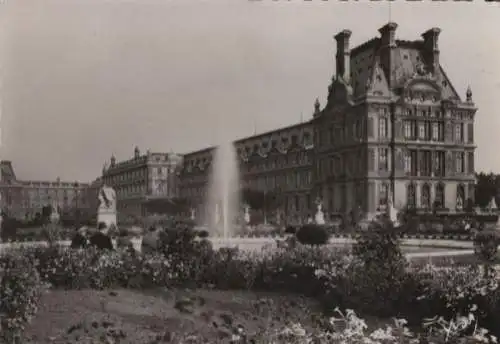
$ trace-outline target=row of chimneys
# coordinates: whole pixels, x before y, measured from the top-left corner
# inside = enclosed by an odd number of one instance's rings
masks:
[[[342,78],[346,82],[350,83],[350,47],[349,42],[352,32],[349,30],[343,30],[334,37],[337,42],[336,67],[337,76]],[[424,58],[427,63],[431,73],[435,73],[439,68],[439,57],[438,40],[440,29],[438,28],[433,28],[421,34],[424,41]],[[398,24],[391,22],[379,29],[381,36],[380,41],[381,55],[382,63],[390,69],[391,59],[391,49],[396,47],[396,43],[395,32]],[[392,80],[388,80],[390,85]]]

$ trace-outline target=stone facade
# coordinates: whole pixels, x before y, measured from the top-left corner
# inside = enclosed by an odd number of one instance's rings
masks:
[[[172,153],[155,153],[147,152],[142,155],[136,146],[133,158],[118,163],[113,155],[108,163],[105,164],[100,181],[101,185],[111,186],[115,191],[117,198],[117,209],[118,215],[126,215],[141,216],[146,214],[146,210],[145,203],[150,200],[157,199],[171,199],[177,197],[179,192],[178,177],[178,169],[182,164],[182,156]]]
[[[57,205],[61,213],[78,209],[83,210],[87,210],[89,206],[87,193],[88,189],[88,183],[73,182],[62,181],[58,178],[54,181],[28,181],[18,180],[11,162],[5,160],[0,162],[1,172],[0,189],[2,201],[2,210],[11,216],[21,219],[30,219],[35,217],[36,213],[41,213],[43,207],[49,205]]]
[[[369,213],[386,205],[390,196],[395,206],[400,208],[409,205],[419,208],[429,208],[434,206],[451,210],[464,205],[467,199],[474,197],[474,117],[477,110],[472,101],[472,93],[469,88],[466,93],[466,100],[462,101],[439,63],[438,29],[434,28],[424,33],[420,41],[401,41],[395,39],[396,23],[389,23],[379,30],[382,37],[373,39],[349,51],[350,31],[346,30],[337,35],[337,76],[332,79],[326,107],[315,116],[316,188],[322,198],[333,199],[331,210],[338,212],[348,211],[358,205]]]
[[[465,101],[461,99],[439,62],[439,29],[433,28],[422,34],[422,40],[404,41],[396,39],[397,24],[391,22],[380,29],[380,37],[372,39],[350,50],[351,31],[344,30],[335,36],[337,42],[336,73],[329,85],[327,103],[322,110],[318,100],[315,104],[313,118],[308,122],[236,141],[235,145],[238,155],[244,185],[261,190],[279,190],[285,197],[284,211],[289,222],[306,218],[310,214],[315,198],[322,200],[327,220],[360,207],[364,212],[373,212],[385,206],[391,196],[397,209],[410,205],[419,208],[428,208],[435,206],[452,210],[463,205],[467,199],[474,197],[474,119],[476,111],[470,89],[466,90]],[[201,205],[205,197],[213,149],[209,148],[184,155],[184,164],[181,176],[181,194]]]
[[[241,177],[241,188],[248,188],[261,191],[278,193],[282,198],[283,212],[289,221],[305,221],[312,211],[313,203],[310,193],[313,185],[312,173],[313,145],[313,130],[311,122],[295,125],[243,139],[234,142],[239,164]],[[184,155],[184,163],[180,180],[181,196],[190,200],[190,203],[195,205],[198,214],[205,212],[204,203],[207,198],[209,172],[215,149],[210,148]]]

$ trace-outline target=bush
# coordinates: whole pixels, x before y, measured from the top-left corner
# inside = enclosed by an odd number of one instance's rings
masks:
[[[22,301],[16,305],[12,300],[35,300],[41,284],[39,278],[57,288],[80,289],[179,287],[204,287],[208,285],[220,289],[241,289],[300,294],[317,298],[330,311],[337,306],[350,308],[380,316],[403,316],[415,324],[420,324],[423,318],[440,315],[447,321],[454,321],[457,314],[468,315],[475,306],[478,310],[474,314],[481,324],[494,332],[497,325],[495,318],[500,311],[500,292],[498,288],[499,273],[489,270],[487,274],[473,267],[437,269],[433,267],[409,268],[399,246],[398,234],[389,222],[382,221],[373,223],[370,230],[360,234],[351,254],[347,249],[333,249],[316,243],[310,247],[312,239],[305,245],[299,244],[294,247],[265,249],[261,252],[247,252],[229,248],[214,251],[210,242],[197,236],[197,232],[187,226],[168,229],[161,234],[160,243],[161,252],[140,255],[129,251],[103,252],[95,249],[73,250],[56,246],[25,249],[9,252],[0,257],[1,266],[10,267],[1,269],[0,300],[1,314],[14,314],[21,322],[3,322],[4,326],[12,326],[11,334],[22,331],[20,324],[32,314],[34,309],[24,305],[33,305],[35,301]],[[325,228],[310,224],[300,229],[298,235],[310,235]],[[10,288],[10,279],[23,288]],[[11,309],[10,313],[3,310]]]
[[[209,232],[206,230],[200,230],[197,232],[197,236],[200,238],[205,239],[209,237]]]
[[[495,259],[498,252],[498,247],[500,244],[500,236],[498,232],[490,230],[485,230],[477,233],[474,239],[475,253],[479,258],[485,261],[491,261]]]
[[[18,253],[13,253],[0,257],[0,331],[1,339],[8,343],[21,343],[23,331],[38,309],[38,304],[42,293],[45,287],[42,283],[38,272],[35,267],[33,260]]]
[[[296,235],[298,240],[301,244],[310,245],[323,245],[328,243],[329,238],[329,234],[327,230],[322,226],[314,224],[308,224],[303,226],[297,231]]]
[[[378,222],[374,222],[369,230],[361,233],[353,247],[353,254],[363,263],[354,271],[353,276],[352,286],[360,298],[360,304],[365,304],[365,301],[371,300],[370,309],[377,312],[377,315],[394,315],[399,296],[406,279],[406,260],[399,246],[399,236],[392,224],[388,219],[383,218]],[[366,297],[369,300],[361,300]]]

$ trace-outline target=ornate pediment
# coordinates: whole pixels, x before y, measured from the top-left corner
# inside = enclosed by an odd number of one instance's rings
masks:
[[[417,77],[410,80],[406,82],[402,90],[402,94],[404,98],[407,102],[436,102],[441,101],[441,90],[437,84],[433,80],[421,77]]]

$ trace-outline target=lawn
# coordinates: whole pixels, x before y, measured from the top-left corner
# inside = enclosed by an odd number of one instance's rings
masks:
[[[42,297],[40,309],[25,333],[32,343],[91,343],[102,338],[111,343],[124,343],[145,344],[175,342],[179,334],[202,333],[212,344],[231,337],[233,331],[240,326],[244,328],[246,333],[261,333],[265,330],[281,329],[289,322],[299,322],[307,328],[313,328],[320,313],[319,306],[315,301],[296,296],[285,296],[276,294],[203,290],[192,291],[182,290],[173,291],[167,290],[145,291],[118,290],[114,291],[95,291],[91,290],[75,291],[51,290]]]

